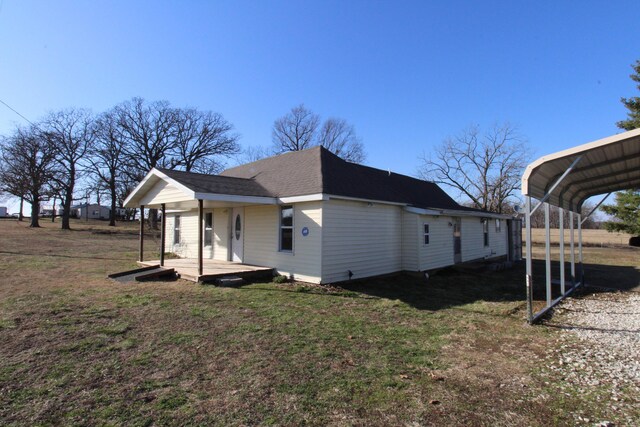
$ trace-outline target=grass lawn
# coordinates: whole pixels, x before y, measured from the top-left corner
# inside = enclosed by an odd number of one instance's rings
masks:
[[[111,231],[101,223],[73,223],[75,230],[63,232],[46,220],[42,229],[31,229],[15,221],[1,221],[0,230],[0,425],[306,425],[574,425],[570,410],[617,419],[604,405],[579,396],[563,396],[562,404],[549,392],[560,378],[550,378],[540,368],[538,358],[555,345],[557,330],[525,325],[523,267],[496,273],[442,272],[427,282],[407,275],[359,282],[340,287],[259,283],[229,289],[181,281],[120,284],[106,280],[106,274],[134,267],[137,254],[136,225],[120,226]],[[615,250],[602,249],[597,262],[616,265]],[[619,265],[637,266],[639,251]],[[150,258],[154,257],[152,239],[146,240]]]

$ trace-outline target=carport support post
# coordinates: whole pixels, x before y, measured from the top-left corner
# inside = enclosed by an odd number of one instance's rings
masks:
[[[579,259],[579,263],[580,279],[579,283],[584,286],[584,275],[583,258],[582,235],[582,215],[578,214],[578,237]]]
[[[551,267],[550,244],[550,205],[545,202],[544,205],[545,227],[545,258],[546,280],[546,299],[547,307],[550,307],[552,303],[551,273]]]
[[[144,205],[140,205],[140,219],[139,240],[139,261],[141,262],[143,261],[144,239]]]
[[[564,232],[564,209],[559,207],[559,255],[560,273],[560,277],[561,295],[565,295],[565,265]]]
[[[533,320],[533,313],[532,276],[532,241],[531,218],[531,197],[526,196],[525,218],[526,224],[526,289],[527,321],[531,324]]]
[[[570,252],[571,274],[571,278],[572,288],[575,284],[576,273],[575,268],[575,255],[574,232],[574,226],[575,220],[573,211],[570,210],[569,214],[570,228]]]
[[[199,219],[198,226],[198,275],[201,276],[203,275],[203,200],[199,198],[198,203],[198,215]]]
[[[160,249],[160,266],[164,266],[165,248],[166,225],[166,204],[162,202],[161,207],[161,226]]]

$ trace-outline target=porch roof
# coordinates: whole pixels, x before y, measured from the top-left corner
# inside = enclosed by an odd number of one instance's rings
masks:
[[[198,199],[205,201],[206,207],[228,206],[252,204],[276,204],[276,199],[270,196],[266,190],[253,180],[215,175],[209,175],[153,168],[131,193],[124,202],[124,207],[136,207],[142,204],[152,208],[159,207],[163,203],[170,207],[177,209],[191,209],[197,207]]]

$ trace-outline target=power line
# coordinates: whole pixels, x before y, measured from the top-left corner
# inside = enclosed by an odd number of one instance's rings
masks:
[[[36,126],[35,124],[28,119],[23,115],[9,105],[1,99],[0,98],[0,102],[16,114],[29,123],[34,126]]]

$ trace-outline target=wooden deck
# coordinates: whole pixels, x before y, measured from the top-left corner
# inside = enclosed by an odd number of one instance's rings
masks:
[[[249,280],[265,279],[270,280],[273,275],[273,268],[238,263],[232,262],[207,259],[203,260],[203,275],[198,275],[198,259],[165,259],[164,268],[172,268],[184,279],[196,282],[209,282],[227,276],[234,276]],[[148,266],[159,265],[160,260],[150,260],[137,263],[142,266]]]

